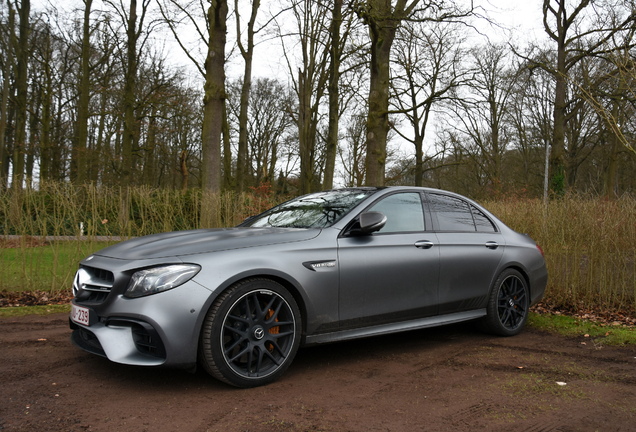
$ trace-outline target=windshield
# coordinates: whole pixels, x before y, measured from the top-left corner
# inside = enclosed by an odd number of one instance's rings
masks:
[[[239,226],[264,227],[312,228],[321,228],[330,226],[337,222],[355,206],[374,192],[374,189],[348,189],[321,192],[307,195],[291,200],[273,208],[245,222]]]

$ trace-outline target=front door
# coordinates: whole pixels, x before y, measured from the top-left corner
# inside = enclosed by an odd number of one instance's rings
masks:
[[[387,222],[381,231],[368,235],[349,237],[343,237],[338,240],[338,256],[340,275],[339,311],[342,330],[420,318],[437,314],[437,294],[439,274],[439,250],[437,238],[433,232],[425,230],[424,215],[420,194],[415,192],[393,194],[383,198],[366,211],[379,211],[387,215]]]

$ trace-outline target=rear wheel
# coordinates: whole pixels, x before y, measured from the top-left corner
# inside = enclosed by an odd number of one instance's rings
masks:
[[[250,279],[236,284],[223,293],[214,303],[206,316],[201,334],[200,347],[201,358],[204,368],[213,376],[229,384],[239,387],[253,387],[269,383],[281,376],[293,360],[300,342],[301,322],[299,310],[293,297],[282,285],[267,279]]]
[[[516,269],[505,269],[498,277],[491,291],[487,309],[487,314],[485,321],[487,329],[493,333],[504,336],[512,336],[518,334],[522,329],[527,321],[529,309],[529,291],[524,277]]]

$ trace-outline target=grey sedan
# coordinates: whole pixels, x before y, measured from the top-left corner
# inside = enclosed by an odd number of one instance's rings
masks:
[[[83,260],[75,277],[70,323],[74,345],[119,363],[144,366],[170,366],[194,370],[199,363],[213,376],[233,386],[250,387],[269,383],[281,376],[291,363],[299,347],[404,331],[478,319],[487,330],[502,336],[518,335],[527,320],[529,307],[541,300],[548,280],[543,253],[531,238],[513,231],[477,203],[459,195],[441,190],[409,187],[339,189],[306,195],[289,201],[245,221],[237,228],[196,230],[158,234],[137,238],[104,249]]]

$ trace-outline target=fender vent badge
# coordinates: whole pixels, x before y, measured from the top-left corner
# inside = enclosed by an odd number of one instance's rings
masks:
[[[330,261],[324,261],[308,262],[304,262],[303,265],[304,266],[310,270],[315,271],[319,269],[335,268],[336,267],[336,263],[335,259]]]

